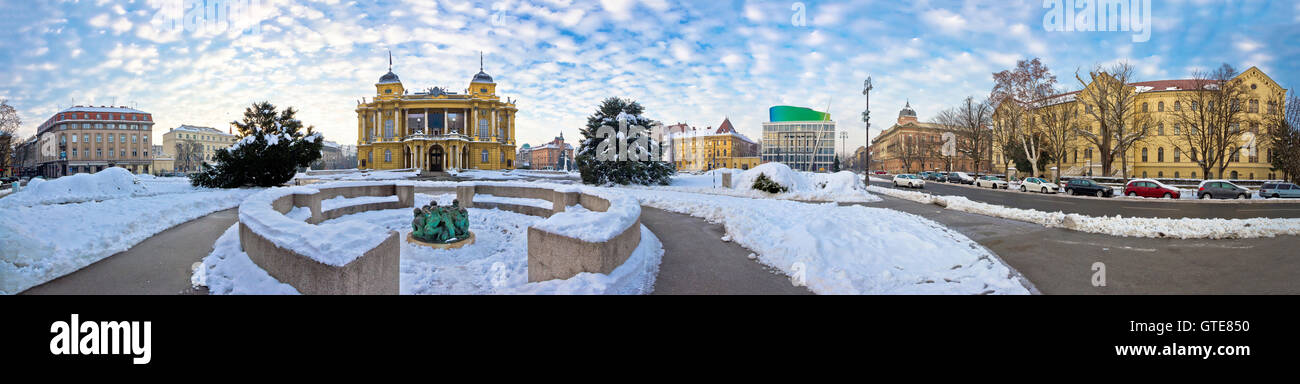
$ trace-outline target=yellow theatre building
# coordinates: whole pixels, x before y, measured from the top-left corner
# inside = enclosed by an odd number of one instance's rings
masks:
[[[464,93],[457,93],[438,87],[410,93],[391,68],[375,85],[377,92],[372,101],[359,103],[356,111],[358,119],[358,168],[382,170],[403,169],[421,169],[431,171],[443,171],[449,169],[479,169],[490,170],[513,169],[515,165],[515,121],[517,109],[513,100],[502,100],[496,93],[496,82],[481,69],[472,79]]]
[[[1223,173],[1206,175],[1192,158],[1191,145],[1178,135],[1189,127],[1180,126],[1177,114],[1195,107],[1188,102],[1188,95],[1199,86],[1206,86],[1206,80],[1185,79],[1133,82],[1125,87],[1126,92],[1136,92],[1133,103],[1135,116],[1148,122],[1147,135],[1133,145],[1126,153],[1128,169],[1121,169],[1121,158],[1115,157],[1110,175],[1103,175],[1100,152],[1092,142],[1081,135],[1075,135],[1062,163],[1061,176],[1070,177],[1118,177],[1125,174],[1131,178],[1264,180],[1276,179],[1280,174],[1270,169],[1269,148],[1264,137],[1263,119],[1270,113],[1279,113],[1284,106],[1278,104],[1286,90],[1256,67],[1250,67],[1231,80],[1241,82],[1246,91],[1241,101],[1246,122],[1235,128],[1243,131]],[[1099,124],[1088,111],[1094,107],[1086,103],[1088,93],[1098,86],[1095,81],[1079,91],[1057,95],[1035,102],[1027,116],[1041,118],[1048,109],[1070,108],[1078,117],[1079,130],[1100,134]],[[995,168],[1001,167],[1002,153],[994,147]],[[1052,177],[1050,167],[1056,166],[1053,162],[1040,171],[1044,177]],[[1002,110],[1009,103],[1002,103],[993,117],[996,122]],[[1029,177],[1029,169],[1016,170],[1020,177]],[[1115,80],[1103,74],[1098,81]]]

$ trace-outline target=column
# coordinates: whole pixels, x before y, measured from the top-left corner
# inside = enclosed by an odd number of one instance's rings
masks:
[[[472,104],[466,114],[467,116],[467,123],[466,130],[471,137],[476,137],[480,134],[477,131],[477,108],[474,108]]]
[[[425,134],[429,134],[429,112],[428,108],[425,108],[424,111],[423,119],[422,119],[424,123],[423,130],[422,132]]]

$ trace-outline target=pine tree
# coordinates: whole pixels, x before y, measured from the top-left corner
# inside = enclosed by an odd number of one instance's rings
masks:
[[[196,186],[215,188],[235,188],[247,186],[269,187],[283,184],[292,179],[299,167],[304,167],[321,157],[323,137],[311,127],[307,127],[304,133],[302,122],[295,118],[296,110],[290,106],[277,114],[275,106],[266,101],[257,103],[246,109],[242,122],[236,121],[231,123],[241,138],[231,147],[216,152],[214,157],[215,165],[204,163],[204,171],[191,176],[191,183]]]
[[[622,161],[604,161],[597,159],[597,148],[606,138],[599,136],[597,131],[603,126],[608,126],[618,131],[620,119],[625,120],[628,127],[636,125],[649,128],[651,120],[642,116],[644,109],[640,104],[630,100],[612,97],[604,100],[593,115],[589,116],[586,127],[581,130],[583,138],[576,156],[577,167],[585,184],[602,185],[613,183],[622,185],[631,184],[649,185],[654,184],[667,185],[675,171],[674,166],[657,158],[652,158],[648,161],[640,161],[633,159]],[[659,144],[652,138],[648,138],[649,148],[640,148],[651,153],[658,153]],[[629,147],[636,147],[637,137],[616,136],[626,141]]]

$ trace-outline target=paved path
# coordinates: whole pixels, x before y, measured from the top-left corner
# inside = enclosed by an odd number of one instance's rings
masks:
[[[215,241],[223,232],[237,221],[237,209],[230,209],[211,214],[173,227],[155,235],[127,250],[99,261],[77,271],[22,292],[29,295],[40,294],[117,294],[138,295],[203,294],[207,291],[193,291],[190,281],[192,265],[209,254]]]
[[[1260,201],[1254,200],[1248,202],[1227,200],[1211,201],[1185,200],[1173,201],[1157,199],[1141,199],[1081,197],[988,189],[934,182],[927,182],[922,191],[934,194],[962,196],[974,201],[1025,209],[1033,209],[1049,212],[1057,211],[1095,216],[1153,217],[1194,218],[1252,218],[1259,217],[1282,218],[1300,218],[1300,200],[1294,199]],[[873,186],[893,188],[892,183],[872,181]],[[901,188],[908,191],[916,189]]]
[[[812,294],[806,288],[793,286],[788,276],[747,258],[752,252],[734,243],[719,240],[725,233],[722,226],[689,216],[643,206],[641,220],[663,242],[665,251],[656,284],[654,294],[759,294],[767,295],[786,294]]]
[[[1300,284],[1295,284],[1295,276],[1300,275],[1300,253],[1294,250],[1300,243],[1300,236],[1253,239],[1207,240],[1189,240],[1118,237],[1080,232],[944,209],[933,205],[916,203],[877,194],[883,202],[861,204],[869,207],[890,208],[928,218],[960,232],[991,250],[1011,266],[1020,272],[1044,294],[1300,294]],[[1091,283],[1093,262],[1105,263],[1107,282],[1106,287],[1094,287]]]

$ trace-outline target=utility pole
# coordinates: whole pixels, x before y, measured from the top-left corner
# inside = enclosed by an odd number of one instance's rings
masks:
[[[864,172],[867,179],[866,181],[869,185],[870,171],[870,162],[871,158],[870,149],[870,133],[869,110],[869,93],[873,88],[872,80],[870,76],[865,80],[863,93],[866,100],[865,109],[862,115],[863,121],[865,124],[865,140],[864,155],[865,159],[864,166]]]
[[[841,146],[841,152],[847,154],[846,149],[848,135],[847,131],[839,131],[839,135]],[[847,165],[845,164],[841,164],[841,169]]]

